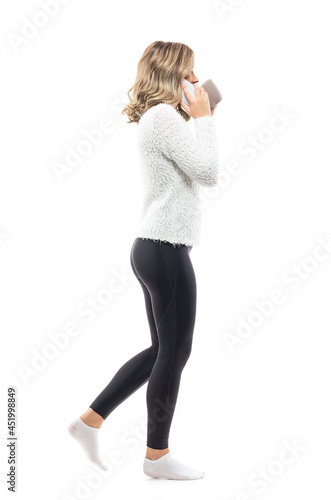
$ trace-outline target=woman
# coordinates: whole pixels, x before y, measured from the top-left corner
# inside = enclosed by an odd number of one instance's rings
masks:
[[[194,53],[186,44],[157,41],[148,46],[139,61],[136,80],[128,95],[131,102],[121,111],[129,117],[129,123],[139,123],[138,138],[145,185],[145,190],[139,231],[132,245],[130,258],[132,269],[143,290],[151,337],[151,345],[125,363],[83,414],[69,425],[70,434],[77,439],[94,464],[106,470],[105,464],[99,457],[98,432],[104,421],[115,408],[140,387],[148,381],[146,397],[148,415],[146,455],[144,459],[143,470],[146,475],[156,478],[179,479],[196,479],[204,477],[204,472],[194,470],[175,459],[170,452],[168,440],[179,389],[181,374],[191,351],[196,312],[196,280],[190,257],[191,248],[200,242],[200,212],[198,208],[198,186],[216,186],[218,179],[218,152],[215,126],[213,116],[215,107],[211,111],[207,92],[197,84],[198,80],[194,72]],[[184,78],[195,85],[195,97],[191,96],[186,86],[181,82]],[[190,117],[194,119],[196,139],[192,134],[186,124]],[[183,88],[190,106],[181,100]],[[133,99],[129,94],[132,89]]]

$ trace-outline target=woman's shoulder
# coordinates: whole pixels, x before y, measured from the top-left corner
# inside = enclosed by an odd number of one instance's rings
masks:
[[[169,104],[164,102],[160,102],[150,107],[141,117],[147,119],[145,118],[164,117],[175,118],[175,120],[177,116],[180,117],[180,115],[173,106]]]
[[[154,111],[169,110],[176,111],[174,107],[170,104],[165,102],[160,102],[150,107],[148,111]]]
[[[144,142],[148,139],[152,138],[158,142],[161,138],[168,137],[170,133],[173,136],[178,136],[185,130],[186,134],[186,122],[177,110],[171,105],[167,103],[160,102],[148,109],[142,116],[140,120],[139,131],[141,141]]]

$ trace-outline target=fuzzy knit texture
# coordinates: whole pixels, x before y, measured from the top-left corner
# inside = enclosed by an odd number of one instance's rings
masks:
[[[165,103],[158,103],[150,108],[141,116],[138,126],[138,145],[143,176],[143,201],[139,228],[136,237],[165,241],[175,244],[183,244],[189,246],[199,245],[201,233],[201,213],[199,193],[200,185],[206,188],[216,186],[218,182],[219,166],[219,159],[217,138],[214,117],[207,115],[193,119],[195,128],[195,137],[191,132],[186,122],[172,105]]]

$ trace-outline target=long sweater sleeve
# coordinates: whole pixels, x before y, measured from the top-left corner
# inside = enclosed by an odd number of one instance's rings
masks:
[[[219,158],[216,129],[213,117],[208,115],[203,117],[199,117],[194,119],[196,138],[192,134],[182,116],[171,105],[160,105],[157,112],[154,117],[154,139],[160,151],[168,158],[175,162],[178,167],[193,180],[203,186],[214,186],[218,184],[219,162]]]

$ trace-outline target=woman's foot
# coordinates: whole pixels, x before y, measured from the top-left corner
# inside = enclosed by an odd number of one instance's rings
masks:
[[[103,461],[100,456],[99,451],[99,443],[98,441],[100,429],[99,427],[93,427],[87,424],[79,417],[70,423],[67,429],[72,437],[80,444],[90,461],[96,466],[103,470],[107,471],[108,469],[107,465]]]
[[[152,454],[149,448],[143,463],[143,472],[150,477],[154,478],[182,480],[189,480],[202,478],[205,475],[203,471],[198,471],[187,466],[175,459],[169,451],[165,452],[165,450],[153,450],[157,452],[163,452],[163,455],[158,458],[146,458]]]

